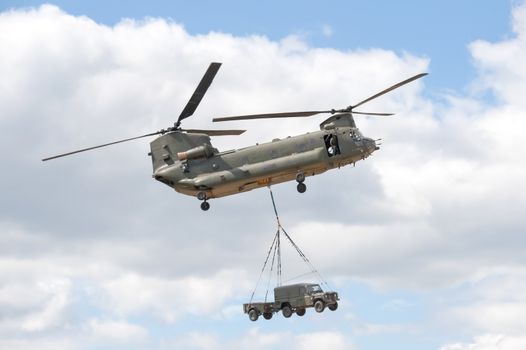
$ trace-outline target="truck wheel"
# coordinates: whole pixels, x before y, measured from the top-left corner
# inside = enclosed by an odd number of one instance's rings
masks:
[[[287,318],[291,317],[292,314],[292,310],[290,306],[288,305],[286,305],[282,307],[282,313],[285,318]]]
[[[270,320],[272,317],[273,316],[272,313],[268,312],[264,313],[263,312],[263,316],[266,320]]]
[[[251,309],[248,313],[249,319],[252,321],[257,321],[259,316],[259,315],[256,309]]]
[[[325,303],[321,300],[317,300],[314,305],[315,311],[319,313],[323,312],[325,308]]]
[[[337,310],[338,307],[338,303],[336,302],[333,304],[328,305],[329,310],[333,311]]]
[[[300,308],[296,309],[296,314],[299,316],[304,316],[306,312],[306,309],[304,308]]]

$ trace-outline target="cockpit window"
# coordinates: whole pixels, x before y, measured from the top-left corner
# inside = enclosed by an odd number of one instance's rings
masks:
[[[351,138],[352,138],[357,141],[360,141],[362,138],[362,136],[359,130],[351,130],[350,133]]]

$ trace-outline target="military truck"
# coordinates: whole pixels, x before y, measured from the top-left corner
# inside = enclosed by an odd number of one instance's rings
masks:
[[[274,288],[274,302],[258,302],[243,304],[244,313],[248,314],[250,321],[256,321],[261,314],[265,319],[270,320],[274,313],[281,311],[285,318],[289,318],[294,312],[299,316],[303,316],[306,312],[306,308],[313,307],[319,313],[323,312],[326,306],[333,312],[338,308],[338,302],[339,298],[337,292],[324,292],[318,284],[306,283],[298,283],[290,285],[281,286]]]

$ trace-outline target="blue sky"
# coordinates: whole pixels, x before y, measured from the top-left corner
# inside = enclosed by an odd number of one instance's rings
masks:
[[[434,75],[429,77],[427,84],[438,89],[462,89],[475,75],[467,47],[468,43],[481,38],[491,41],[499,40],[511,36],[510,13],[512,6],[518,1],[490,1],[483,4],[476,0],[456,1],[403,1],[393,2],[376,0],[370,1],[290,1],[286,2],[274,1],[258,2],[236,1],[221,2],[213,1],[184,2],[178,1],[129,1],[125,2],[112,0],[101,3],[97,1],[58,1],[53,3],[71,14],[87,16],[100,23],[114,25],[123,18],[143,19],[147,17],[157,17],[171,19],[183,25],[190,34],[207,34],[212,30],[241,36],[254,34],[266,36],[275,41],[292,34],[301,35],[311,46],[337,48],[341,50],[379,48],[391,50],[400,53],[406,51],[432,59],[431,71]],[[15,7],[36,6],[46,2],[36,1],[2,1],[2,9]]]
[[[427,349],[448,350],[525,349],[523,315],[526,310],[526,267],[523,209],[526,204],[523,188],[525,148],[522,144],[526,87],[526,5],[519,1],[466,1],[228,2],[57,1],[46,7],[39,1],[1,1],[0,6],[0,115],[1,149],[18,151],[5,154],[6,171],[0,178],[0,348],[19,349],[245,349]],[[384,138],[384,146],[372,157],[356,165],[307,179],[308,191],[299,198],[293,183],[274,186],[282,223],[342,298],[339,310],[285,319],[279,314],[271,321],[250,322],[240,309],[250,295],[276,227],[268,195],[264,189],[212,201],[211,211],[203,214],[195,201],[151,180],[147,141],[130,143],[42,165],[38,160],[47,155],[149,132],[168,126],[190,95],[210,60],[224,63],[195,116],[185,121],[187,127],[210,127],[211,116],[284,110],[344,107],[423,70],[432,74],[370,104],[373,110],[397,113],[394,119],[360,118],[357,122],[364,135]],[[323,119],[311,122],[292,120],[231,124],[249,130],[244,136],[212,140],[221,149],[234,148],[313,130]],[[297,271],[301,266],[287,250],[283,269]]]

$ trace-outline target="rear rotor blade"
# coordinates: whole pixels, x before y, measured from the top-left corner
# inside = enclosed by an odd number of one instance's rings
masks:
[[[243,134],[247,130],[217,130],[197,129],[180,129],[188,133],[196,133],[205,134],[211,136],[231,136],[229,135],[235,136]]]
[[[429,73],[422,73],[414,76],[410,78],[396,84],[372,96],[350,107],[351,110],[372,100],[387,93],[404,85],[410,82],[420,78],[428,74]]]
[[[66,156],[91,150],[108,146],[133,140],[150,136],[152,136],[160,134],[165,133],[165,130],[155,132],[135,137],[125,139],[108,143],[91,147],[78,150],[66,153],[61,154],[46,158],[42,159],[42,161],[46,161]]]
[[[181,121],[186,118],[192,115],[195,111],[212,82],[215,76],[221,65],[221,63],[212,62],[209,66],[193,94],[183,110],[180,115],[175,125],[176,129],[179,126]]]
[[[295,112],[273,113],[257,114],[226,117],[214,118],[212,122],[218,122],[238,120],[264,119],[280,118],[299,117],[309,117],[317,114],[324,113],[334,113],[330,110],[325,111],[307,111]]]

